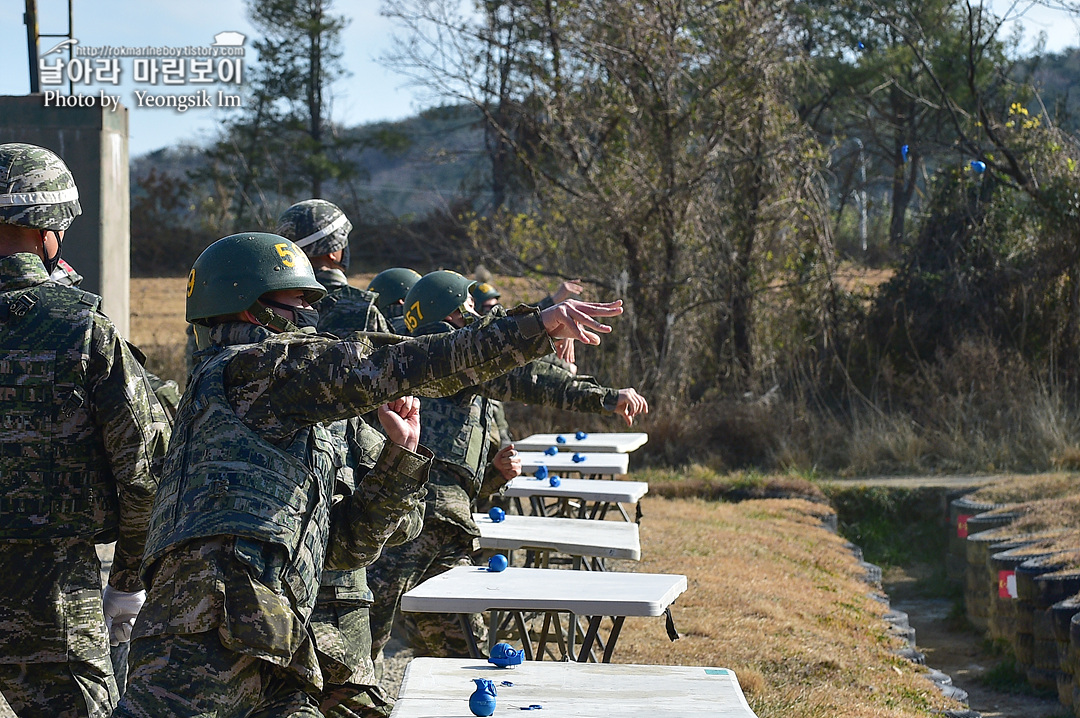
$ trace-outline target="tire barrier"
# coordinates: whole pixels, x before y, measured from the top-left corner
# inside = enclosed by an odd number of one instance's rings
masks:
[[[965,612],[969,622],[995,640],[1005,642],[1011,647],[1018,668],[1033,687],[1056,694],[1060,703],[1080,718],[1080,515],[1080,493],[1074,476],[1070,484],[1059,478],[1045,487],[1032,485],[1029,491],[998,491],[955,499],[949,506],[949,553],[947,558],[949,578],[955,578],[962,544]],[[977,500],[988,496],[1011,503],[999,504]],[[1037,496],[1045,488],[1047,496]]]
[[[950,501],[949,509],[948,550],[946,568],[948,577],[958,583],[963,581],[967,563],[966,554],[966,540],[969,534],[967,520],[971,517],[1003,506],[993,503],[973,500],[967,495]]]

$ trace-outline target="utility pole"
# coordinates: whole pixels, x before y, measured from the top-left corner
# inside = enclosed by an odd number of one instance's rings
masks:
[[[25,7],[24,22],[26,26],[29,59],[30,89],[31,94],[40,94],[39,51],[39,41],[37,11],[37,5],[36,0],[25,0]]]

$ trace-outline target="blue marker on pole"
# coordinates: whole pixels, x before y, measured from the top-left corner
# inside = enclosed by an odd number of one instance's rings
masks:
[[[902,161],[907,164],[908,159],[909,149],[909,145],[905,144],[901,146],[901,151]]]

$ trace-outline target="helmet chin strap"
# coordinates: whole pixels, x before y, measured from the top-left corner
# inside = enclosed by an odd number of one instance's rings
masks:
[[[290,321],[275,312],[270,308],[257,301],[247,311],[257,323],[278,333],[293,332],[301,331],[298,327]]]
[[[46,244],[47,233],[52,230],[39,230],[41,242],[43,262],[48,273],[51,274],[57,267],[59,263],[61,252],[61,242],[57,236],[57,252],[50,258]]]

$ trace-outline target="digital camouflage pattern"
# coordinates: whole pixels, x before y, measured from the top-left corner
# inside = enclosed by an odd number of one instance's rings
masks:
[[[378,717],[388,716],[393,704],[379,689],[372,658],[369,612],[374,597],[367,585],[365,567],[351,571],[324,570],[316,604],[309,621],[324,679],[320,708],[327,718]],[[385,441],[384,436],[360,419],[354,419],[358,429],[350,432],[333,431],[333,435],[342,446],[347,457],[346,466],[338,475],[338,488],[334,491],[348,497],[356,489],[356,479],[363,480],[363,473],[374,466]],[[354,307],[353,312],[344,312],[340,302],[329,313],[322,312],[324,301],[320,303],[320,331],[341,336],[351,335],[354,331],[377,330],[380,325],[371,323],[371,312],[381,319],[377,309],[372,305]],[[402,518],[397,531],[387,540],[386,545],[395,546],[414,539],[420,534],[423,522],[423,503]],[[331,285],[345,282],[344,275],[327,278],[322,271],[315,275],[328,290],[328,298],[335,295]],[[345,422],[336,422],[332,427],[344,427]],[[374,298],[374,292],[360,293]]]
[[[375,349],[370,340],[340,341],[324,336],[295,333],[276,334],[253,324],[232,322],[214,325],[207,336],[211,346],[236,348],[221,374],[228,404],[239,420],[258,434],[261,444],[250,458],[255,463],[267,444],[288,448],[300,433],[316,424],[359,416],[388,400],[409,394],[449,393],[552,350],[538,313],[533,312],[481,323],[455,334],[397,343]],[[272,588],[283,585],[288,557],[268,535],[263,541],[230,536],[177,542],[146,568],[150,586],[146,603],[134,630],[129,687],[117,715],[153,714],[153,697],[188,692],[186,684],[153,683],[174,674],[166,653],[169,642],[158,637],[212,632],[220,643],[212,652],[241,653],[284,668],[307,690],[315,691],[323,684],[311,641],[307,641],[300,602]],[[295,516],[296,521],[320,523],[319,513],[329,513],[329,539],[324,562],[303,563],[342,571],[367,564],[398,526],[371,518],[390,515],[384,508],[422,490],[422,478],[407,476],[420,470],[417,454],[387,443],[379,463],[385,476],[379,480],[375,469],[367,473],[353,496],[330,507],[330,495],[311,495],[304,512]],[[182,464],[171,460],[198,438],[188,435],[186,405],[205,399],[198,391],[190,391],[182,402],[168,465],[177,472]],[[308,596],[319,586],[317,573],[285,585]],[[233,518],[243,527],[247,519],[239,512]],[[163,485],[176,480],[167,471]],[[320,547],[307,546],[313,557]]]
[[[0,345],[0,415],[8,428],[0,436],[0,473],[4,478],[0,547],[0,570],[10,579],[0,598],[0,689],[16,709],[33,700],[51,701],[42,714],[63,715],[49,696],[82,695],[93,705],[89,712],[107,715],[116,699],[102,610],[100,564],[93,544],[117,539],[110,585],[128,593],[143,588],[137,573],[161,463],[169,437],[169,425],[138,364],[110,321],[98,311],[95,295],[52,283],[39,256],[22,253],[0,258]],[[101,499],[80,492],[97,483]],[[59,346],[74,333],[79,337],[71,346]],[[49,382],[33,381],[49,370]],[[18,477],[34,482],[19,485]]]
[[[316,271],[316,278],[327,291],[327,295],[313,306],[319,311],[319,331],[344,338],[355,331],[394,333],[390,324],[376,306],[377,294],[350,286],[343,271],[336,269],[321,269]]]
[[[210,631],[196,634],[177,634],[162,636],[156,642],[133,641],[130,657],[132,668],[128,691],[113,715],[117,718],[156,718],[190,716],[222,718],[262,717],[321,718],[316,699],[297,684],[289,670],[253,657],[222,650],[218,633]]]
[[[65,163],[52,151],[34,145],[19,143],[0,144],[0,223],[36,229],[57,231],[66,230],[81,212],[75,181]]]
[[[332,203],[322,199],[312,199],[296,203],[288,208],[279,218],[275,233],[294,242],[310,257],[322,256],[348,247],[348,238],[353,226],[341,209]]]
[[[472,564],[471,554],[478,548],[477,540],[457,526],[438,519],[428,518],[418,539],[402,545],[385,549],[379,560],[368,569],[368,582],[377,600],[371,610],[372,654],[377,657],[389,640],[402,595],[429,578],[439,575],[456,566]],[[451,614],[410,613],[401,614],[409,643],[421,656],[451,657],[470,657],[468,645],[457,616]],[[469,619],[480,646],[486,645],[486,628],[479,614],[473,614]]]

